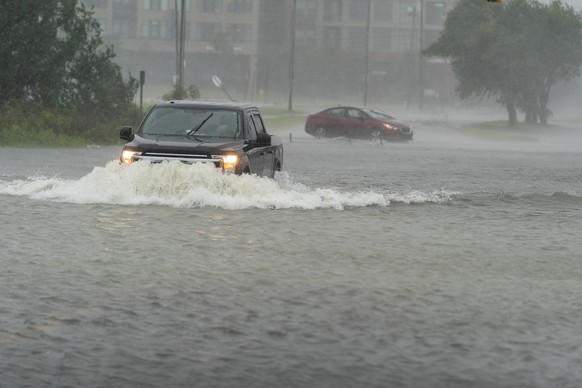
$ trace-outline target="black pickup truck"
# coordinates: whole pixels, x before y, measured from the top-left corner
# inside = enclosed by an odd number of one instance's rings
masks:
[[[148,112],[134,135],[131,127],[123,127],[120,132],[120,139],[127,141],[122,150],[120,158],[121,163],[128,164],[137,161],[159,162],[176,160],[186,163],[211,163],[225,172],[239,174],[254,174],[273,178],[276,171],[281,171],[283,162],[283,147],[281,139],[277,136],[268,134],[259,110],[256,106],[244,103],[188,101],[167,101],[155,104]]]

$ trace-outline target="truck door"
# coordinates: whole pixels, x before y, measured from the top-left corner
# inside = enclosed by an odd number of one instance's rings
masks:
[[[273,150],[272,146],[262,146],[257,148],[259,154],[262,158],[262,167],[260,173],[257,169],[257,174],[265,176],[271,176],[272,171],[274,162]],[[266,131],[260,115],[256,112],[252,114],[252,120],[254,124],[257,134],[266,134]]]
[[[251,148],[247,153],[249,160],[251,169],[251,173],[262,175],[264,170],[264,156],[263,152],[262,147],[257,147],[253,144],[257,139],[257,130],[253,116],[252,112],[247,114],[248,130],[248,138],[252,144]]]

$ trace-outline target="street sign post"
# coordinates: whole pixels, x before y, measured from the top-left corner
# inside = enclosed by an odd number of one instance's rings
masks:
[[[212,77],[212,81],[214,85],[218,88],[221,88],[231,101],[234,101],[224,87],[222,82],[220,78],[216,75],[213,75]]]

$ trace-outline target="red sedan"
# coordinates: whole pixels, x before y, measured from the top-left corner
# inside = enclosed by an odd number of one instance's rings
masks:
[[[380,110],[366,107],[352,107],[340,106],[326,109],[314,114],[308,115],[305,125],[305,132],[318,138],[325,137],[339,137],[344,136],[352,138],[374,139],[381,138],[385,140],[412,140],[413,136],[413,132],[408,124],[398,121],[393,117]]]

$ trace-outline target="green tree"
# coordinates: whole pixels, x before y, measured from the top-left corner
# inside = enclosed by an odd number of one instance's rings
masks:
[[[461,98],[476,96],[481,98],[494,96],[506,106],[510,125],[517,125],[517,108],[526,112],[526,121],[530,123],[540,122],[546,125],[549,112],[548,105],[551,86],[561,81],[567,81],[579,75],[582,62],[582,17],[570,7],[557,0],[545,5],[535,0],[513,0],[503,5],[483,1],[461,0],[448,15],[444,30],[438,41],[425,50],[424,55],[449,57],[459,82],[457,92]]]
[[[120,67],[111,61],[115,55],[112,47],[104,47],[98,22],[92,18],[92,13],[76,0],[3,0],[0,4],[0,108],[10,104],[26,102],[35,102],[46,108],[72,108],[82,113],[89,113],[103,117],[126,110],[131,104],[138,86],[137,80],[130,76],[128,81],[124,83]]]
[[[535,16],[529,25],[531,51],[535,53],[535,57],[530,59],[533,76],[530,86],[530,94],[524,99],[529,102],[526,112],[530,122],[537,122],[536,112],[539,117],[539,121],[546,125],[549,112],[548,106],[551,87],[561,81],[567,81],[579,76],[582,63],[582,16],[570,6],[564,4],[560,1],[555,0],[548,5],[543,5],[535,2],[536,9]]]

